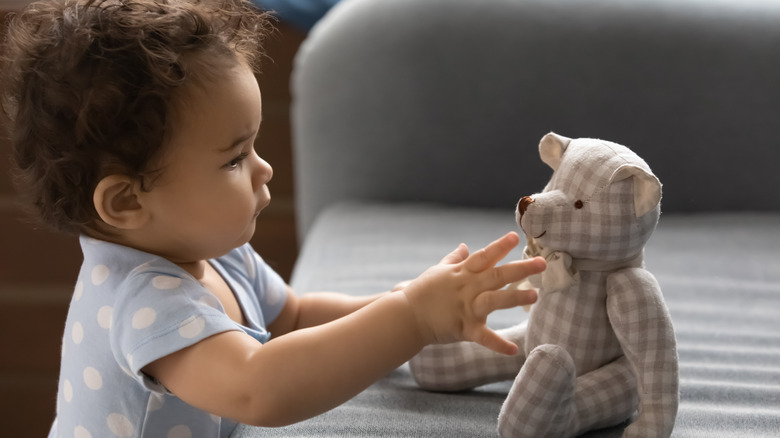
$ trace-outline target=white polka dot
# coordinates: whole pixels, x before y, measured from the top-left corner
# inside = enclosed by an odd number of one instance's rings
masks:
[[[184,338],[192,338],[196,336],[202,332],[205,326],[205,320],[201,317],[192,316],[183,322],[180,326],[179,331],[179,335]]]
[[[177,425],[170,429],[167,435],[167,438],[192,438],[192,433],[189,427],[185,425]]]
[[[82,297],[83,296],[84,286],[82,281],[78,281],[76,284],[74,291],[73,298],[75,301],[79,301]]]
[[[161,290],[167,290],[174,289],[179,287],[181,283],[181,279],[176,277],[164,275],[159,275],[152,280],[152,284],[156,289]]]
[[[79,344],[82,342],[84,335],[83,325],[78,321],[74,323],[71,331],[72,339],[75,344]]]
[[[106,422],[108,426],[112,433],[118,437],[130,437],[134,434],[134,429],[133,425],[124,415],[117,413],[112,413],[108,415]]]
[[[164,395],[157,393],[152,393],[148,401],[147,406],[147,411],[155,411],[160,409],[163,405],[165,400]]]
[[[92,367],[86,367],[83,372],[83,376],[85,383],[87,387],[93,390],[99,390],[102,386],[102,377],[98,370]]]
[[[101,285],[102,283],[106,281],[110,274],[110,271],[108,267],[104,265],[98,265],[93,268],[91,275],[91,279],[93,284],[97,286]]]
[[[113,308],[110,306],[104,306],[99,309],[97,315],[97,319],[99,326],[105,329],[110,329],[112,325],[113,313]]]
[[[92,436],[88,430],[82,426],[77,426],[74,430],[74,438],[92,438]]]
[[[132,327],[135,329],[143,329],[148,327],[152,325],[156,318],[156,311],[149,307],[144,307],[135,312],[132,319]]]
[[[70,402],[72,400],[73,396],[73,389],[71,384],[69,380],[65,380],[63,384],[63,397],[66,402]]]

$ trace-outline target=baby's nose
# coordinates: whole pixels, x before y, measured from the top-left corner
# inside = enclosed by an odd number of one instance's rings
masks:
[[[255,184],[259,187],[268,183],[272,179],[273,175],[273,169],[268,162],[258,156],[257,157],[259,165],[255,168],[255,172],[254,176],[255,180]]]
[[[523,215],[526,211],[529,205],[534,202],[534,199],[529,196],[523,196],[518,202],[517,209],[520,215]]]

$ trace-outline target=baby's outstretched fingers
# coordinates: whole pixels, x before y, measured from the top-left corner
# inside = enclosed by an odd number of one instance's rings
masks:
[[[473,304],[473,313],[479,318],[485,318],[491,313],[496,310],[504,309],[533,304],[537,298],[537,293],[533,290],[503,289],[500,290],[486,291],[477,296]]]
[[[496,289],[501,288],[508,284],[522,280],[532,275],[540,273],[546,269],[546,262],[544,258],[539,257],[517,261],[513,261],[495,268],[490,282],[485,289]]]
[[[469,251],[467,245],[463,243],[460,243],[457,248],[443,258],[439,263],[442,264],[456,264],[461,262],[466,259],[469,255]]]
[[[480,344],[489,349],[501,354],[512,356],[518,353],[518,346],[515,344],[503,338],[495,332],[482,325],[470,340]]]
[[[496,265],[502,259],[519,243],[519,236],[514,232],[509,232],[500,238],[492,242],[482,249],[476,251],[467,258],[465,262],[465,267],[472,272],[481,272]]]

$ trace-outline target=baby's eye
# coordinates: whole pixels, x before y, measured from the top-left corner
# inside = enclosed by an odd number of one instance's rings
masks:
[[[233,159],[224,166],[229,169],[234,169],[240,167],[243,161],[247,158],[249,154],[245,152],[246,153],[242,153]]]

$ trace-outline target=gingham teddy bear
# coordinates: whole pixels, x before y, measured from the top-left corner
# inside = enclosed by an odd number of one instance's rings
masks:
[[[661,291],[653,275],[643,267],[643,248],[654,230],[660,215],[661,184],[645,162],[627,147],[606,141],[591,139],[570,139],[551,133],[542,138],[539,148],[541,159],[555,171],[543,192],[520,199],[516,212],[517,223],[527,236],[526,257],[544,256],[549,264],[545,272],[529,278],[530,284],[512,285],[518,288],[536,287],[540,293],[526,323],[498,332],[521,347],[517,356],[504,356],[471,342],[429,346],[409,362],[413,374],[421,388],[438,391],[458,391],[497,381],[515,379],[498,417],[498,431],[502,437],[571,437],[596,429],[619,424],[637,415],[624,432],[623,437],[668,437],[672,431],[678,407],[678,364],[675,335]]]

